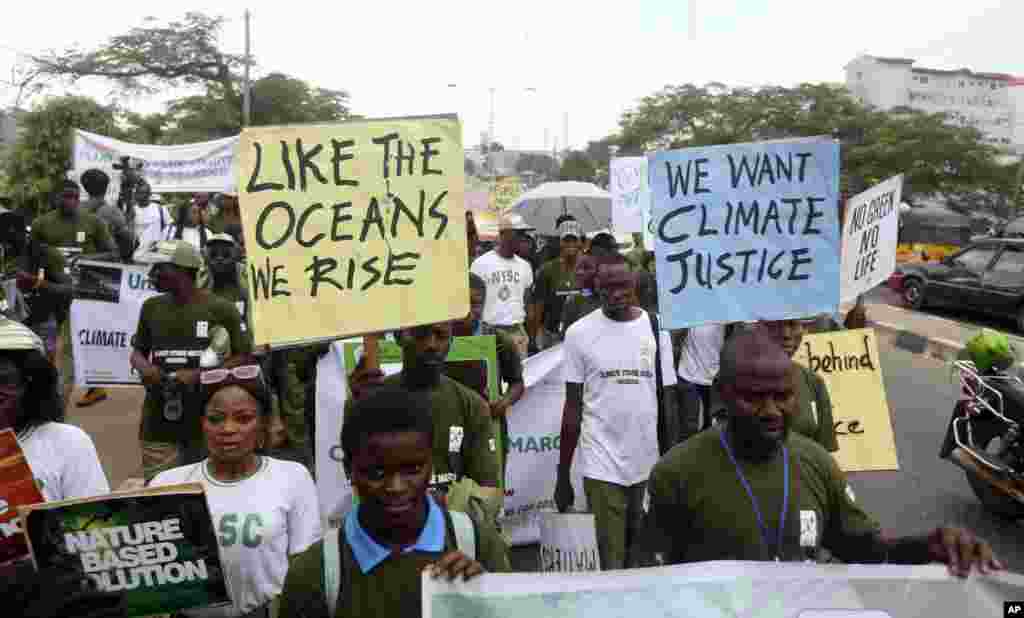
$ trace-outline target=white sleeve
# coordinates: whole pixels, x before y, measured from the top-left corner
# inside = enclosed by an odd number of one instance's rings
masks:
[[[105,495],[111,493],[109,482],[99,460],[95,446],[90,436],[76,427],[75,437],[65,445],[65,452],[64,467],[61,477],[61,494],[65,500]]]
[[[481,262],[483,255],[473,260],[472,265],[471,263],[470,271],[480,277],[484,277],[483,272],[483,268]]]
[[[308,470],[300,464],[295,464],[295,471],[294,478],[291,484],[293,492],[291,505],[288,514],[288,551],[290,556],[299,554],[321,539],[323,535],[321,527],[320,510],[316,486]]]
[[[584,360],[574,336],[575,332],[568,332],[563,344],[564,364],[564,382],[577,383],[581,384],[585,383],[585,378],[586,374]]]
[[[660,333],[660,348],[661,356],[660,360],[661,364],[662,372],[663,385],[669,386],[677,384],[677,373],[674,369],[673,364],[673,348],[670,335],[667,331],[662,330]]]

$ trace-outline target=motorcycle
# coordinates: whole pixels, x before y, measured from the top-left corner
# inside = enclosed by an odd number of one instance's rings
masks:
[[[983,372],[971,360],[958,360],[952,363],[961,387],[960,398],[954,407],[939,456],[950,461],[964,470],[972,490],[986,509],[995,514],[1012,519],[1024,519],[1024,442],[1021,434],[1024,421],[1024,382],[1015,372],[1013,364]]]

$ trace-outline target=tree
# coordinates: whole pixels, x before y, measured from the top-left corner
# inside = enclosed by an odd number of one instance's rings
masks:
[[[338,121],[351,117],[347,103],[349,95],[343,91],[324,89],[313,86],[302,80],[280,73],[271,73],[252,83],[252,113],[251,124],[255,126],[283,124]],[[175,123],[175,129],[168,135],[172,143],[208,140],[236,135],[241,127],[240,111],[226,103],[218,84],[210,84],[207,96],[188,96],[172,102],[168,105],[169,115]]]
[[[166,87],[187,87],[216,85],[230,107],[240,109],[241,99],[237,85],[239,80],[237,73],[245,64],[244,57],[224,52],[217,47],[217,37],[224,22],[223,17],[211,17],[198,12],[188,12],[181,21],[172,21],[164,25],[152,25],[156,18],[146,18],[147,26],[133,28],[127,33],[113,37],[105,44],[93,50],[85,50],[75,47],[59,52],[54,51],[34,58],[35,64],[45,74],[74,81],[87,77],[100,77],[115,80],[126,93],[154,93]]]
[[[476,163],[468,158],[464,158],[464,170],[466,176],[472,176],[476,174],[477,168]]]
[[[594,182],[596,174],[596,169],[592,161],[587,157],[585,153],[578,151],[572,151],[567,156],[563,162],[559,173],[560,181],[569,181]]]
[[[71,164],[73,129],[79,129],[119,138],[123,137],[116,121],[116,110],[112,107],[106,107],[87,97],[66,96],[51,99],[19,118],[20,136],[5,162],[4,173],[8,180],[9,195],[15,203],[31,213],[37,213],[45,208],[49,196],[57,190]]]
[[[618,140],[621,155],[638,155],[647,150],[688,147],[803,136],[832,135],[843,140],[841,187],[853,194],[893,175],[905,173],[905,196],[941,193],[952,194],[990,188],[998,174],[994,147],[985,143],[977,129],[953,125],[945,115],[905,109],[884,112],[861,104],[843,88],[826,84],[803,84],[797,87],[729,88],[719,83],[701,87],[690,84],[668,87],[641,100],[637,107],[622,115]]]

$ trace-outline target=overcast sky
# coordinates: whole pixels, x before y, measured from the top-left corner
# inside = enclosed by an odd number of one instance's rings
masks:
[[[257,75],[279,70],[323,87],[349,90],[353,110],[368,117],[457,112],[464,121],[464,142],[476,144],[489,123],[490,88],[494,88],[495,136],[509,148],[551,148],[554,136],[563,147],[564,116],[568,114],[568,140],[575,148],[615,131],[620,113],[666,84],[721,82],[731,85],[794,84],[804,81],[843,81],[842,66],[859,53],[916,58],[922,66],[1024,74],[1020,29],[1024,21],[1024,1],[1015,0],[644,0],[637,2],[581,2],[565,0],[465,1],[347,0],[333,3],[223,0],[193,8],[229,18],[221,38],[224,49],[241,53],[244,39],[243,10],[252,10],[253,52],[258,63]],[[144,9],[145,2],[104,1],[67,3],[7,2],[0,44],[0,76],[7,77],[20,52],[34,53],[75,43],[90,47],[143,22],[143,17],[178,18],[188,9],[184,3],[160,3]],[[159,111],[172,93],[122,102],[138,111]],[[109,83],[88,82],[75,90],[109,102]]]

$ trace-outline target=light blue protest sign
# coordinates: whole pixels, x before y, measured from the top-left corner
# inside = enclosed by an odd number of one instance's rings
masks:
[[[838,211],[839,144],[830,138],[804,138],[800,139],[703,147],[651,153],[648,158],[660,311],[667,328],[682,328],[708,323],[799,318],[837,311],[839,302],[840,250]]]

